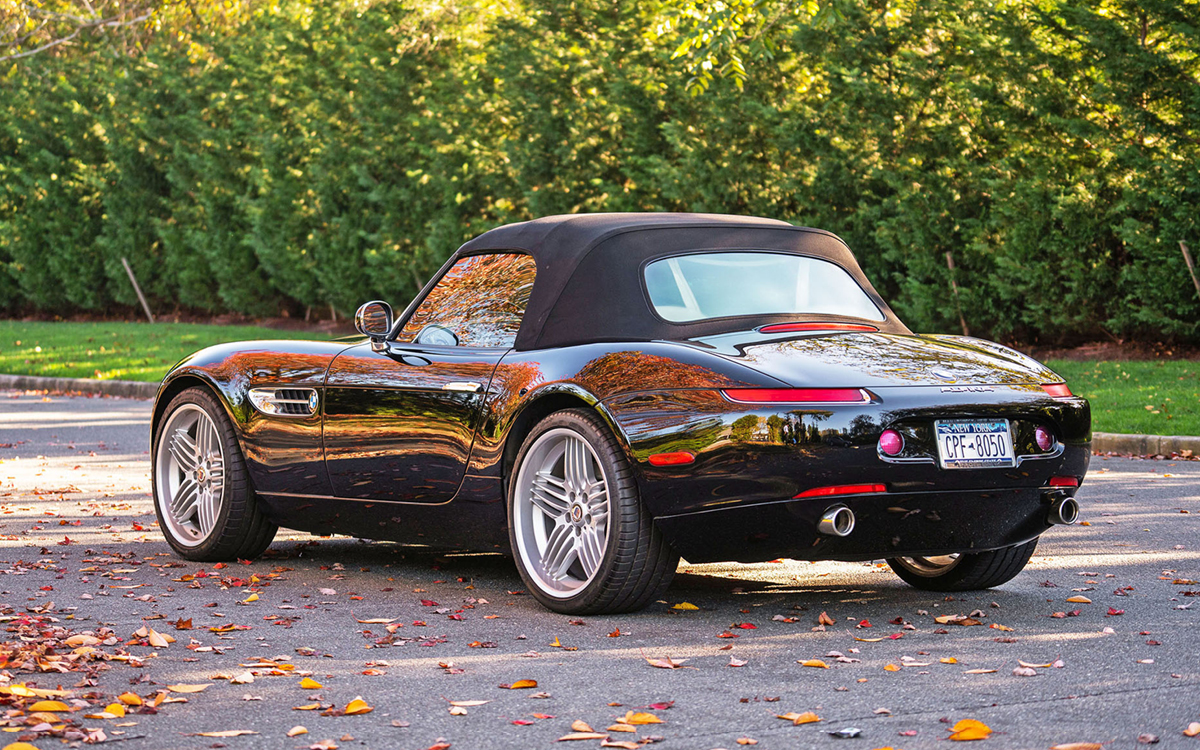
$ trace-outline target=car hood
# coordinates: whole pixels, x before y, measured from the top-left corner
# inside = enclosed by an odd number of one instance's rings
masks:
[[[779,340],[765,340],[757,331],[695,339],[691,343],[795,387],[860,387],[978,385],[1011,385],[1061,382],[1062,378],[1040,363],[1016,351],[991,342],[962,336],[908,335],[880,333],[850,333],[822,334]]]

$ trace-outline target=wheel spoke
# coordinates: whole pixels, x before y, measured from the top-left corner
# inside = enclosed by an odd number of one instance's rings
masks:
[[[590,462],[586,444],[578,438],[569,437],[565,439],[564,466],[564,473],[567,486],[578,492],[590,484],[588,477],[588,466]]]
[[[188,519],[194,512],[194,508],[200,487],[193,478],[187,477],[180,485],[171,499],[171,510],[176,519],[180,521]]]
[[[564,515],[567,511],[569,504],[562,480],[546,472],[538,472],[532,483],[530,497],[533,503],[547,515],[556,519]]]
[[[546,546],[542,559],[542,566],[549,577],[556,580],[563,577],[577,555],[576,545],[571,526],[565,523],[557,524],[548,538]]]
[[[598,532],[596,528],[590,526],[583,529],[578,546],[578,556],[586,577],[590,578],[599,567],[603,557]]]
[[[198,505],[198,518],[201,534],[207,536],[211,531],[215,523],[219,506],[219,495],[210,489],[201,493]]]
[[[173,433],[169,444],[169,451],[184,472],[193,471],[198,464],[198,450],[196,444],[184,429],[180,428]]]

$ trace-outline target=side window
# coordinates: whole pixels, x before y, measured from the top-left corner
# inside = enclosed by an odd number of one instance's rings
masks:
[[[531,256],[520,254],[490,254],[461,258],[439,281],[405,324],[398,337],[398,341],[480,347],[507,347],[513,344],[528,302],[537,270]]]

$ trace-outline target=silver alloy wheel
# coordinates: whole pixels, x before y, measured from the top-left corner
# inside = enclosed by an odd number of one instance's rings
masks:
[[[184,404],[173,413],[161,433],[162,441],[157,447],[156,467],[156,497],[167,531],[178,544],[187,547],[195,547],[204,543],[212,533],[220,514],[225,480],[225,458],[217,425],[205,410],[194,404]]]
[[[603,562],[609,539],[611,506],[604,469],[593,447],[577,431],[557,427],[541,435],[526,453],[515,483],[513,518],[515,542],[522,565],[538,588],[551,597],[567,598],[579,592],[594,579]]]
[[[938,577],[948,572],[958,564],[961,556],[957,553],[948,555],[925,557],[906,557],[896,558],[905,568],[917,575],[927,577]]]

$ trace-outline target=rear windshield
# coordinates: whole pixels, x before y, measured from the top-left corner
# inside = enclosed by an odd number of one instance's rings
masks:
[[[682,255],[650,262],[645,268],[646,286],[655,312],[666,321],[680,323],[734,316],[781,314],[823,314],[883,321],[884,316],[853,278],[837,264],[811,257],[765,252],[720,252]]]

